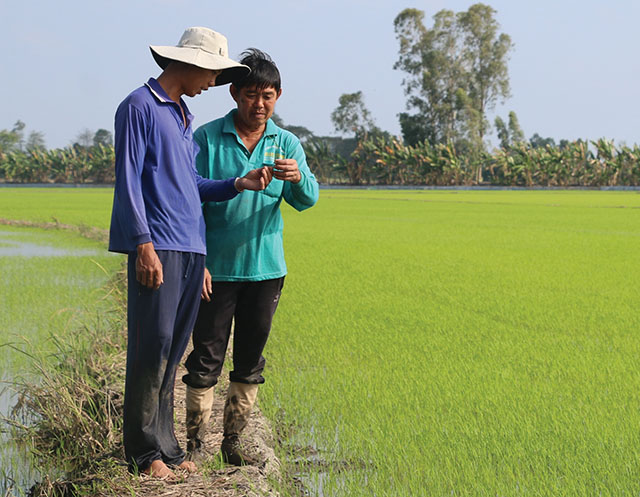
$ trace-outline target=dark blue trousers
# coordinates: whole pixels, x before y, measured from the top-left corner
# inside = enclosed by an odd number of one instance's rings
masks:
[[[136,281],[135,267],[136,253],[130,254],[128,262],[128,340],[123,425],[125,454],[131,470],[145,470],[155,460],[161,460],[170,465],[179,465],[186,455],[177,442],[174,431],[174,384],[177,367],[186,349],[196,318],[200,300],[204,270],[205,256],[195,253],[159,250],[157,254],[163,266],[164,283],[156,290],[146,288]]]

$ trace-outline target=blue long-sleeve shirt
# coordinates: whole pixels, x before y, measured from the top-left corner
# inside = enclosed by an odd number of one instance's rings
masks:
[[[109,251],[125,253],[134,252],[139,244],[152,241],[156,250],[171,250],[206,254],[205,227],[201,206],[202,201],[223,201],[235,197],[238,193],[234,186],[234,178],[213,181],[200,177],[195,170],[195,158],[199,147],[193,142],[191,125],[193,118],[185,103],[181,100],[187,122],[185,127],[180,106],[171,100],[156,80],[151,78],[146,84],[132,92],[118,107],[115,118],[115,160],[116,178],[110,232]]]

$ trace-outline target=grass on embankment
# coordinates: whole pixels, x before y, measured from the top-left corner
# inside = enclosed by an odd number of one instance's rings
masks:
[[[29,374],[26,380],[17,383],[18,399],[11,422],[13,436],[28,449],[36,465],[41,468],[42,480],[31,491],[33,495],[93,495],[97,492],[104,494],[119,495],[131,488],[130,479],[124,466],[121,442],[122,406],[122,391],[124,380],[125,343],[124,322],[124,272],[120,271],[112,278],[107,291],[108,298],[96,303],[95,314],[84,313],[80,319],[83,325],[64,337],[54,340],[55,351],[44,356],[37,350],[29,353],[36,375]],[[52,472],[57,475],[64,472],[64,478],[49,477]]]
[[[311,495],[334,496],[528,496],[637,495],[640,491],[640,355],[638,301],[640,274],[640,196],[636,193],[571,192],[417,192],[323,191],[318,206],[302,214],[285,211],[285,242],[289,271],[267,352],[267,381],[261,393],[261,408],[293,437],[291,452],[308,445],[319,452]],[[314,472],[313,460],[306,468]]]
[[[77,231],[68,231],[0,225],[0,239],[5,240],[0,249],[0,329],[2,333],[0,360],[3,372],[0,396],[1,416],[11,416],[9,424],[3,423],[2,431],[12,426],[14,439],[33,457],[23,458],[13,443],[7,441],[8,433],[0,434],[0,486],[4,495],[20,495],[35,478],[45,478],[32,495],[67,495],[71,489],[82,487],[90,493],[99,479],[103,488],[108,488],[108,466],[113,466],[113,460],[103,457],[119,447],[121,415],[118,410],[123,372],[123,326],[124,306],[117,296],[123,286],[112,285],[105,292],[104,284],[121,265],[122,258],[107,254],[104,244],[80,237]],[[63,485],[52,480],[66,470],[76,483]],[[17,404],[13,415],[9,415],[7,402]],[[33,461],[34,474],[28,459]]]

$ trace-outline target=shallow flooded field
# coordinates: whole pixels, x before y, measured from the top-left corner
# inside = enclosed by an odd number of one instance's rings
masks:
[[[101,287],[120,264],[121,258],[107,253],[104,244],[84,239],[78,235],[60,231],[0,226],[0,327],[0,366],[3,372],[0,393],[0,415],[7,416],[16,402],[15,388],[22,378],[34,376],[33,361],[55,360],[56,341],[67,341],[70,334],[78,333],[88,314],[99,312],[96,303],[101,297]],[[0,495],[4,495],[12,487],[16,495],[25,490],[38,476],[25,455],[9,442],[6,435],[0,435]]]

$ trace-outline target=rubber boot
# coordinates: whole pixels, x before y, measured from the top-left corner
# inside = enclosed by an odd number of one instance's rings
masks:
[[[200,459],[204,456],[204,436],[211,416],[214,392],[214,387],[198,388],[191,387],[187,385],[186,396],[186,420],[187,442],[187,460],[196,461]]]
[[[231,382],[229,388],[224,410],[224,437],[221,446],[221,451],[223,458],[227,463],[238,466],[247,465],[259,465],[262,461],[255,456],[251,455],[244,449],[240,440],[240,435],[248,423],[249,417],[257,395],[258,388],[258,384],[248,384]]]

